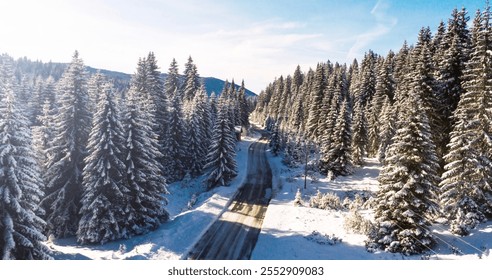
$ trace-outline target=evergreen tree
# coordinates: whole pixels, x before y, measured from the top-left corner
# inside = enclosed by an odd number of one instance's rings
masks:
[[[162,155],[162,157],[158,159],[162,165],[163,169],[162,173],[166,176],[172,172],[168,163],[171,161],[168,154],[168,145],[170,141],[169,130],[169,120],[170,116],[169,107],[169,96],[164,89],[164,83],[162,80],[156,58],[153,52],[150,52],[146,58],[144,68],[138,68],[136,75],[143,75],[146,77],[143,81],[141,90],[148,94],[149,101],[152,101],[152,107],[148,108],[155,117],[155,124],[154,131],[158,136],[159,150]],[[170,78],[172,81],[173,77]]]
[[[83,171],[83,192],[80,211],[81,217],[77,233],[77,240],[81,243],[98,243],[102,244],[110,241],[130,237],[131,229],[127,227],[133,217],[129,207],[131,199],[126,179],[125,154],[125,137],[120,114],[114,99],[114,92],[109,83],[104,83],[97,94],[99,98],[88,143],[88,155],[85,160],[86,165]]]
[[[183,84],[183,91],[182,89],[184,100],[189,101],[193,100],[200,87],[200,81],[196,66],[193,62],[193,60],[190,55],[185,66],[184,74],[185,80]]]
[[[370,109],[366,116],[368,125],[367,132],[368,137],[367,146],[367,152],[368,156],[372,157],[377,155],[380,142],[381,129],[383,125],[381,121],[380,116],[385,98],[388,97],[392,100],[394,96],[395,86],[393,75],[394,61],[395,54],[390,50],[386,58],[380,58],[378,61],[378,73],[376,79],[375,93],[369,107]]]
[[[142,234],[155,229],[163,222],[169,219],[169,215],[164,207],[168,202],[161,196],[168,193],[166,181],[162,173],[163,168],[157,159],[163,156],[159,153],[158,141],[158,137],[153,130],[154,124],[147,111],[143,110],[146,106],[139,103],[137,88],[132,86],[128,94],[128,102],[125,117],[126,148],[127,154],[125,163],[126,167],[126,177],[130,191],[131,203],[130,213],[128,213],[132,219],[127,221],[128,223],[127,227],[131,229],[131,235],[136,234]]]
[[[460,100],[454,115],[455,123],[450,136],[451,140],[448,146],[449,151],[445,158],[446,163],[441,185],[441,202],[443,213],[451,223],[451,231],[460,235],[467,235],[478,223],[483,221],[492,214],[492,129],[491,125],[492,117],[492,98],[489,94],[492,90],[492,48],[489,6],[483,13],[478,12],[474,22],[473,35],[473,46],[470,60],[466,69],[466,82],[462,83],[465,91]]]
[[[272,132],[269,145],[270,145],[272,154],[276,157],[279,153],[281,148],[280,138],[280,134],[279,127],[278,123],[275,123],[273,126]]]
[[[322,103],[326,86],[326,81],[325,72],[322,64],[318,64],[314,78],[313,83],[313,87],[311,93],[311,98],[309,108],[309,113],[307,123],[307,127],[308,135],[311,139],[316,140],[319,136],[321,132],[318,129],[318,124],[320,119],[320,115],[322,107]]]
[[[441,105],[438,109],[439,114],[443,117],[444,121],[441,126],[444,131],[444,135],[448,135],[452,129],[452,117],[453,113],[457,107],[460,97],[463,92],[462,86],[464,79],[465,66],[469,58],[470,40],[468,29],[466,27],[468,19],[466,10],[464,8],[460,11],[454,9],[452,13],[452,18],[449,19],[447,31],[442,40],[440,47],[437,52],[441,56],[437,58],[439,62],[438,67],[438,72],[436,76],[438,85],[437,90],[437,94],[438,100]],[[446,151],[445,145],[449,142],[449,138],[445,137],[437,144],[440,150]]]
[[[241,86],[238,93],[239,93],[238,98],[239,103],[239,107],[240,125],[247,128],[250,126],[249,117],[249,112],[248,103],[246,97],[246,90],[244,80],[241,82]]]
[[[102,98],[100,95],[103,91],[102,88],[104,86],[105,82],[105,78],[103,74],[99,71],[96,74],[92,75],[88,81],[87,86],[87,91],[89,99],[89,102],[87,107],[90,112],[95,112],[96,106],[99,99]]]
[[[340,113],[336,121],[331,141],[331,148],[327,156],[327,166],[328,172],[332,172],[336,176],[345,176],[351,174],[353,171],[353,165],[351,155],[351,129],[350,131],[351,123],[351,111],[348,98],[347,96],[343,101],[340,109]]]
[[[170,182],[181,180],[189,167],[189,162],[187,162],[189,154],[187,149],[188,145],[188,138],[185,137],[185,131],[186,131],[184,115],[182,109],[182,103],[179,96],[175,95],[173,98],[170,110],[169,129],[169,141],[167,145],[167,156],[171,159],[168,163],[170,172],[167,177]]]
[[[197,95],[194,96],[191,106],[192,112],[189,122],[188,145],[187,151],[190,156],[190,170],[191,176],[195,177],[201,174],[205,161],[209,140],[207,132],[209,128],[209,114],[207,111],[205,93],[204,87],[201,87]]]
[[[365,155],[367,144],[367,123],[365,115],[364,108],[362,104],[362,100],[358,99],[355,103],[354,110],[352,125],[352,141],[351,146],[353,163],[359,166],[363,164],[363,158]]]
[[[178,67],[177,63],[175,59],[173,59],[169,67],[169,68],[165,82],[164,87],[165,95],[167,96],[168,100],[173,100],[175,96],[180,96],[178,97],[182,98],[180,89],[179,76]]]
[[[227,104],[221,99],[218,115],[214,127],[212,137],[207,156],[207,163],[203,169],[210,169],[207,181],[209,189],[222,185],[228,185],[232,179],[237,175],[237,166],[235,158],[236,154],[235,149],[235,142],[234,131],[231,131],[230,120],[228,116],[228,111]]]
[[[381,123],[379,139],[380,139],[378,150],[378,158],[379,162],[384,164],[384,161],[386,157],[386,152],[388,148],[392,142],[392,138],[395,133],[395,129],[396,125],[394,123],[395,118],[394,116],[395,110],[392,109],[392,105],[388,97],[386,96],[383,103],[383,107],[379,117]]]
[[[414,91],[406,101],[407,109],[403,119],[399,120],[400,124],[392,143],[387,152],[384,166],[378,178],[380,185],[376,198],[375,218],[376,222],[376,230],[369,235],[368,248],[378,248],[393,252],[400,252],[407,255],[421,253],[431,248],[435,242],[429,229],[430,223],[429,215],[436,209],[436,191],[438,179],[436,171],[438,167],[437,158],[434,145],[431,138],[430,129],[425,111],[423,110],[419,92]]]
[[[330,152],[333,147],[333,139],[335,131],[335,127],[340,111],[340,107],[343,100],[342,94],[340,91],[336,91],[330,101],[328,101],[328,93],[325,97],[324,106],[329,102],[331,103],[329,109],[325,110],[325,116],[327,117],[322,118],[325,122],[322,127],[323,127],[321,138],[319,142],[320,149],[321,155],[319,163],[321,172],[328,172],[330,161],[334,159],[331,157]]]
[[[48,248],[43,243],[47,238],[42,234],[46,223],[40,216],[42,212],[38,205],[43,194],[42,190],[43,186],[31,141],[31,135],[28,125],[28,120],[19,109],[15,92],[12,59],[2,54],[0,61],[0,172],[0,258],[6,260],[51,259]]]
[[[87,154],[86,145],[90,130],[91,116],[88,110],[88,98],[85,66],[75,51],[72,61],[63,75],[58,85],[58,111],[54,118],[54,132],[56,136],[52,141],[49,152],[51,156],[47,164],[47,171],[45,175],[46,189],[46,195],[41,203],[46,212],[46,219],[48,226],[48,233],[58,237],[74,236],[77,230],[79,221],[80,199],[82,192],[82,171],[84,167],[84,158]]]
[[[50,152],[51,145],[51,141],[54,137],[54,124],[53,120],[54,114],[54,106],[56,106],[47,99],[43,105],[41,114],[37,117],[39,125],[32,127],[33,135],[33,144],[35,148],[36,155],[40,168],[42,174],[46,174],[46,167],[52,156]]]

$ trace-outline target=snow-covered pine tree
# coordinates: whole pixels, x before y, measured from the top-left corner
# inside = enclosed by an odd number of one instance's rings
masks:
[[[394,136],[395,132],[394,116],[395,110],[392,109],[392,105],[389,97],[387,95],[383,102],[383,106],[379,117],[381,125],[379,138],[380,140],[378,150],[378,158],[379,162],[384,164],[387,149],[392,142],[392,137]]]
[[[103,92],[102,88],[105,83],[105,79],[103,74],[98,70],[96,73],[91,76],[88,80],[87,86],[87,90],[89,98],[88,110],[91,112],[95,112],[96,107],[99,99],[103,97],[99,95],[102,91]]]
[[[43,186],[31,141],[31,135],[27,119],[19,109],[15,92],[12,59],[5,55],[1,55],[0,61],[0,172],[0,259],[7,260],[51,259],[49,249],[42,243],[47,239],[43,233],[46,223],[40,216],[42,212],[38,205],[43,194],[42,190]]]
[[[239,109],[239,113],[241,124],[241,126],[248,128],[250,126],[249,117],[249,110],[248,103],[246,97],[246,90],[244,82],[242,79],[241,86],[238,93]]]
[[[164,88],[165,96],[166,94],[168,100],[172,101],[177,94],[180,98],[182,98],[181,94],[179,78],[178,66],[176,61],[177,60],[173,59],[169,67],[166,79],[165,78]]]
[[[369,157],[373,157],[377,155],[380,142],[381,128],[383,125],[380,118],[379,118],[383,107],[384,99],[388,96],[391,100],[394,96],[395,86],[393,78],[394,58],[395,55],[391,50],[386,57],[387,58],[378,58],[378,70],[376,80],[375,94],[369,106],[370,110],[366,116],[368,120],[368,130],[367,153]]]
[[[77,233],[77,241],[82,244],[89,243],[104,243],[118,239],[130,237],[132,229],[128,228],[134,215],[131,210],[131,200],[126,175],[125,159],[126,155],[125,138],[120,112],[114,99],[114,91],[111,84],[104,82],[99,88],[97,104],[88,144],[88,155],[85,159],[86,164],[83,173],[83,192],[80,211],[81,217]]]
[[[273,126],[269,144],[271,148],[271,151],[274,156],[278,156],[279,153],[281,149],[280,132],[279,125],[276,121]]]
[[[345,176],[351,174],[353,171],[353,165],[351,155],[351,111],[349,97],[347,95],[341,104],[340,113],[336,121],[331,140],[330,150],[327,155],[327,170],[337,176]]]
[[[366,151],[368,137],[367,139],[367,121],[364,113],[365,108],[362,104],[362,99],[356,99],[353,111],[352,124],[352,129],[351,127],[352,135],[351,141],[352,159],[354,164],[359,166],[363,164],[363,159],[365,155]]]
[[[78,227],[80,204],[80,199],[82,192],[82,171],[84,167],[84,158],[87,154],[86,145],[90,129],[91,115],[88,109],[88,99],[86,73],[84,63],[76,50],[71,62],[57,85],[58,111],[54,118],[54,137],[51,143],[51,147],[48,152],[51,156],[47,164],[47,171],[44,177],[46,184],[46,195],[40,203],[46,212],[46,221],[48,225],[48,234],[57,237],[75,236]]]
[[[302,133],[303,131],[304,117],[303,113],[304,111],[304,91],[302,86],[300,85],[297,93],[295,97],[294,98],[293,103],[290,110],[291,114],[289,118],[290,126],[292,130],[296,133]],[[293,84],[293,86],[297,86],[295,85]]]
[[[231,131],[231,124],[232,120],[229,119],[228,106],[227,102],[222,98],[220,98],[219,109],[218,115],[214,127],[212,137],[207,156],[207,163],[203,169],[210,169],[207,181],[209,189],[222,185],[228,185],[232,179],[237,175],[237,168],[236,159],[234,131]]]
[[[54,108],[55,104],[49,100],[46,100],[43,105],[41,114],[37,117],[39,125],[32,127],[33,135],[33,143],[35,150],[37,160],[42,174],[46,173],[47,164],[50,160],[51,156],[50,150],[51,146],[51,141],[54,137],[54,125],[53,118],[55,114]]]
[[[197,95],[199,101],[197,102],[199,110],[201,111],[203,115],[201,119],[204,131],[205,136],[205,140],[203,144],[205,148],[205,151],[207,151],[211,137],[215,117],[213,117],[212,106],[212,102],[215,102],[215,97],[212,96],[208,97],[204,84],[202,84]]]
[[[355,95],[353,100],[354,104],[360,102],[362,107],[366,108],[368,104],[372,99],[375,93],[376,89],[376,65],[377,55],[370,49],[365,55],[363,61],[362,59],[359,75],[359,79],[358,83],[357,92],[354,92]]]
[[[439,115],[443,117],[444,121],[442,125],[444,131],[444,135],[449,135],[452,129],[453,121],[452,117],[454,112],[457,107],[460,97],[463,92],[462,84],[464,77],[465,66],[469,58],[470,46],[470,37],[467,25],[468,18],[466,9],[464,7],[462,10],[454,9],[448,22],[447,31],[442,39],[437,51],[437,59],[438,63],[436,79],[438,83],[437,91],[437,96],[440,104]],[[449,144],[449,138],[445,136],[441,143],[436,143],[439,150],[445,151],[447,142]]]
[[[152,110],[156,111],[152,113],[155,117],[155,124],[154,131],[158,134],[159,150],[163,157],[158,159],[164,168],[163,173],[166,176],[171,173],[171,167],[168,163],[172,160],[169,156],[167,148],[170,141],[169,138],[169,120],[170,116],[169,109],[169,96],[164,89],[164,83],[162,80],[158,65],[157,64],[157,60],[153,52],[150,51],[145,61],[145,69],[137,69],[136,75],[140,75],[139,72],[143,72],[147,73],[143,85],[149,97],[149,101],[152,101]],[[170,81],[174,79],[171,73]]]
[[[218,116],[218,98],[214,91],[212,92],[209,98],[210,114],[210,131],[209,129],[210,137],[212,134],[211,130],[212,131],[215,124],[216,120]]]
[[[326,86],[326,78],[324,68],[322,64],[318,64],[315,75],[313,81],[313,86],[311,92],[311,98],[309,106],[309,113],[307,121],[307,128],[308,135],[312,140],[316,140],[322,132],[318,130],[318,124],[320,119],[320,115],[322,107],[322,103]]]
[[[429,229],[430,223],[429,215],[437,209],[436,192],[439,177],[437,175],[438,163],[434,145],[431,138],[430,129],[425,111],[422,105],[418,88],[414,88],[405,102],[405,110],[391,145],[388,149],[384,166],[379,177],[380,188],[377,193],[375,213],[376,229],[369,236],[367,247],[373,249],[381,249],[393,252],[400,252],[407,255],[421,253],[431,248],[435,242]]]
[[[185,120],[182,108],[182,102],[179,95],[174,95],[170,109],[170,117],[168,127],[169,141],[167,144],[167,156],[171,161],[167,163],[170,171],[167,177],[170,182],[181,180],[183,178],[190,166],[187,166],[189,157],[189,151],[187,150],[188,144],[188,140],[185,136],[186,128]]]
[[[126,159],[126,173],[131,200],[131,208],[133,212],[129,214],[132,219],[128,221],[128,227],[131,228],[131,234],[142,234],[155,229],[163,222],[169,219],[169,215],[164,207],[167,203],[163,195],[168,193],[166,181],[162,173],[163,168],[157,159],[163,156],[159,153],[158,136],[152,129],[155,125],[152,118],[150,118],[148,112],[142,109],[146,107],[140,103],[139,94],[133,85],[128,92],[127,110],[125,116],[126,149],[127,153]]]
[[[455,123],[450,136],[451,140],[448,146],[449,152],[445,157],[445,171],[442,177],[440,199],[443,213],[451,224],[451,231],[460,235],[467,235],[480,222],[484,221],[486,217],[492,215],[492,119],[492,98],[489,94],[492,90],[492,46],[490,20],[490,9],[488,5],[482,14],[478,11],[474,22],[472,48],[470,59],[465,72],[464,92],[454,113]]]
[[[190,55],[186,64],[185,63],[185,67],[184,74],[185,80],[183,84],[183,91],[182,89],[184,101],[188,101],[186,102],[192,101],[198,91],[200,87],[200,79],[198,74],[196,65],[195,65],[191,56]]]
[[[330,152],[333,146],[333,136],[336,123],[340,111],[340,107],[343,100],[343,97],[340,91],[336,91],[331,99],[330,109],[326,110],[326,114],[324,118],[325,123],[323,127],[324,129],[318,142],[319,144],[319,148],[321,153],[319,163],[321,172],[328,172],[328,167],[332,159],[330,156]]]
[[[195,177],[201,174],[205,162],[205,158],[210,138],[208,138],[207,130],[209,130],[210,115],[207,111],[205,92],[204,86],[202,86],[191,102],[191,115],[189,121],[188,145],[187,149],[190,157],[189,168],[191,176]]]
[[[438,112],[441,105],[438,101],[436,94],[437,83],[434,77],[434,67],[431,55],[430,47],[431,47],[430,31],[428,27],[421,30],[415,47],[410,54],[411,61],[409,63],[415,76],[413,78],[418,80],[413,82],[418,84],[420,89],[422,104],[426,112],[431,130],[432,134],[433,143],[441,143],[447,136],[443,130],[443,117]],[[440,160],[441,160],[444,150],[436,144],[436,151]]]

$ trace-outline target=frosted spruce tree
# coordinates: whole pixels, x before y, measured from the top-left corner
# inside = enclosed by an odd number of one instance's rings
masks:
[[[132,232],[130,226],[135,215],[131,206],[130,190],[127,183],[125,161],[126,154],[124,129],[121,120],[121,116],[114,98],[114,92],[111,85],[107,82],[102,84],[98,93],[98,100],[88,143],[88,155],[85,159],[86,164],[83,173],[83,192],[80,211],[81,217],[77,233],[77,241],[82,244],[89,243],[105,243],[109,241],[130,237]]]
[[[387,150],[383,168],[378,179],[380,184],[380,188],[377,193],[375,211],[376,229],[369,235],[368,248],[373,249],[381,249],[391,252],[399,252],[407,255],[421,253],[431,248],[435,242],[430,231],[430,214],[437,210],[436,191],[439,178],[436,173],[438,168],[435,146],[432,141],[428,121],[420,99],[418,88],[416,88],[406,100],[404,118],[399,121],[398,127],[392,143]]]
[[[141,104],[142,100],[139,97],[138,89],[132,86],[129,91],[128,95],[127,108],[125,115],[126,157],[125,159],[127,180],[130,191],[132,215],[128,227],[132,229],[132,234],[142,234],[155,229],[163,222],[168,221],[169,215],[164,207],[168,201],[162,196],[168,193],[166,181],[162,173],[163,168],[157,159],[163,156],[159,153],[158,136],[153,130],[154,124],[147,111],[144,110],[145,106]]]
[[[445,158],[445,171],[442,177],[440,199],[443,213],[450,222],[451,230],[454,234],[466,235],[479,223],[486,220],[486,217],[492,215],[492,111],[492,98],[490,94],[492,90],[492,44],[489,7],[482,13],[478,12],[474,22],[471,59],[467,65],[465,73],[466,82],[463,83],[464,92],[454,113],[455,123],[450,136],[451,140],[448,146],[449,151]]]
[[[155,126],[154,131],[158,134],[159,149],[163,157],[158,159],[164,168],[163,172],[164,176],[171,174],[171,167],[167,164],[170,160],[168,157],[167,146],[170,140],[169,133],[169,126],[170,110],[169,108],[170,104],[169,97],[164,90],[164,83],[161,77],[161,74],[158,67],[156,58],[153,52],[150,52],[146,58],[145,69],[141,69],[147,74],[143,84],[146,88],[146,93],[148,91],[149,99],[153,101],[153,106],[156,111],[152,113],[155,115]]]
[[[326,86],[326,78],[324,68],[322,64],[318,64],[316,69],[316,73],[313,79],[313,84],[311,92],[311,97],[308,114],[306,128],[309,137],[313,140],[317,139],[321,132],[322,131],[318,131],[318,123],[320,119],[320,115],[324,93]]]
[[[180,95],[175,95],[171,102],[170,115],[168,127],[169,140],[166,151],[170,161],[168,166],[170,170],[168,177],[171,182],[178,181],[184,178],[189,166],[187,166],[189,155],[189,151],[187,150],[188,144],[188,140],[185,135],[187,128],[183,111],[182,101]]]
[[[352,134],[351,146],[352,152],[352,156],[354,164],[359,166],[363,165],[363,161],[368,143],[368,133],[367,122],[364,110],[366,108],[361,104],[362,99],[357,99],[354,106],[353,113],[352,130],[351,128]]]
[[[80,200],[82,192],[82,171],[84,167],[84,158],[87,154],[86,145],[90,130],[91,120],[91,115],[88,109],[89,96],[88,97],[85,67],[76,50],[71,62],[57,85],[58,111],[53,119],[54,125],[54,135],[49,152],[51,156],[47,164],[47,171],[44,177],[46,184],[46,195],[41,203],[46,213],[46,221],[48,225],[48,234],[59,237],[75,236],[79,221]]]
[[[241,86],[238,92],[239,112],[240,121],[242,126],[247,128],[250,126],[249,117],[249,109],[246,94],[246,90],[244,80],[241,82]]]
[[[331,141],[330,149],[327,155],[327,168],[328,172],[336,176],[345,176],[351,174],[353,171],[353,166],[351,154],[351,109],[346,96],[341,105],[340,112],[335,124]]]
[[[205,96],[205,88],[202,86],[191,102],[191,115],[189,121],[188,146],[188,153],[190,156],[190,175],[194,177],[201,175],[205,164],[205,159],[207,152],[208,145],[210,141],[209,135],[206,131],[210,129],[210,117],[206,102],[208,102]]]
[[[281,149],[281,145],[279,125],[276,121],[273,125],[273,126],[269,143],[270,148],[271,146],[271,151],[274,156],[278,156],[278,153],[279,155]]]
[[[234,131],[231,131],[230,120],[229,118],[227,104],[222,96],[220,99],[218,116],[214,126],[211,142],[208,150],[207,163],[204,168],[210,170],[207,181],[208,181],[208,188],[211,189],[217,186],[226,185],[237,175],[237,166],[235,158],[236,154],[235,149],[235,142]]]
[[[31,135],[27,119],[19,109],[14,90],[14,78],[11,58],[4,55],[0,57],[0,259],[7,260],[14,260],[51,259],[48,248],[42,243],[47,239],[43,233],[46,223],[40,216],[42,212],[38,205],[43,194],[42,190],[43,184],[31,142]]]
[[[438,109],[439,115],[443,118],[442,129],[444,138],[440,139],[440,143],[436,143],[441,154],[445,154],[447,142],[449,143],[449,136],[454,122],[453,117],[453,113],[456,109],[461,95],[464,91],[462,86],[465,79],[464,74],[465,69],[470,53],[470,35],[467,27],[467,23],[469,19],[466,9],[461,10],[453,9],[451,17],[448,21],[446,33],[439,41],[434,59],[437,63],[436,75],[437,83],[437,94],[438,100],[441,105]]]
[[[185,101],[189,101],[193,100],[193,99],[197,93],[200,87],[200,77],[199,77],[196,65],[193,62],[193,60],[190,55],[186,64],[185,63],[185,67],[184,74],[185,80],[183,84],[183,90],[182,88],[183,97]]]

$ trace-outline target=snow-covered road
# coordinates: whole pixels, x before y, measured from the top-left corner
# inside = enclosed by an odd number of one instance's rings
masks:
[[[188,259],[211,259],[228,260],[249,259],[257,241],[269,202],[271,198],[272,174],[270,167],[265,154],[267,145],[266,139],[262,138],[257,142],[252,144],[248,153],[248,161],[247,176],[245,182],[239,189],[228,208],[214,224],[207,230],[188,255]]]

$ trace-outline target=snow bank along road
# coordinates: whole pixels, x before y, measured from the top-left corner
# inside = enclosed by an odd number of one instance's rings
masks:
[[[239,188],[227,210],[210,227],[196,244],[187,256],[188,259],[231,260],[249,259],[257,241],[269,202],[271,198],[272,174],[269,164],[266,157],[267,138],[263,137],[257,142],[253,143],[250,147],[248,154],[247,176],[243,185]]]

